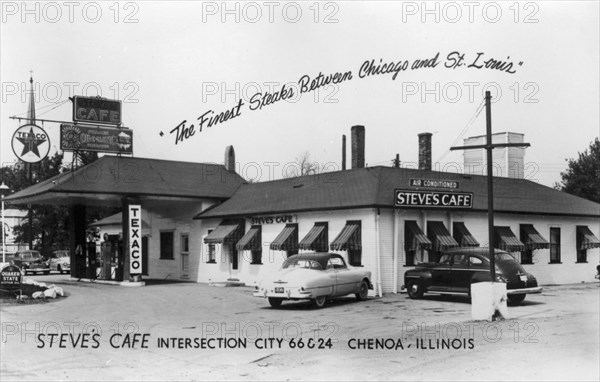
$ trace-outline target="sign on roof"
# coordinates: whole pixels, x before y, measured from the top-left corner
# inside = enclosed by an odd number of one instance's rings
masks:
[[[78,122],[89,122],[116,125],[121,125],[121,101],[117,100],[112,100],[96,97],[90,97],[74,96],[73,103],[73,121]]]
[[[95,127],[66,124],[61,124],[60,129],[60,147],[62,150],[83,151],[97,151],[107,153],[133,154],[132,146],[133,131],[129,129],[122,129],[103,127]]]
[[[432,188],[440,188],[459,189],[459,182],[451,180],[435,179],[428,179],[410,178],[409,181],[409,185],[413,187]]]
[[[426,191],[403,190],[395,189],[394,207],[423,207],[446,208],[472,208],[473,198],[473,194],[460,192]]]

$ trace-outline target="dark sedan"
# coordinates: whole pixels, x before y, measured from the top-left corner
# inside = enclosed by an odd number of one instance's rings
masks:
[[[474,283],[491,280],[490,275],[489,248],[469,247],[467,248],[456,248],[444,252],[437,263],[422,263],[405,273],[404,280],[409,296],[414,299],[421,298],[424,293],[459,294],[470,294],[470,286]],[[538,286],[536,278],[525,270],[509,253],[495,249],[496,282],[502,282],[507,284],[507,293],[509,301],[516,304],[522,302],[527,294],[534,293],[541,293],[542,288]]]

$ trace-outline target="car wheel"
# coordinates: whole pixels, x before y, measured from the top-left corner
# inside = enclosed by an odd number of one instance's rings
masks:
[[[279,298],[273,298],[269,297],[268,299],[269,303],[272,307],[276,308],[281,306],[282,302],[283,299]]]
[[[367,299],[368,295],[368,286],[367,282],[363,280],[361,283],[359,291],[360,292],[355,294],[356,297],[359,301]]]
[[[312,300],[312,303],[314,307],[319,308],[323,308],[326,304],[327,300],[327,296],[320,296]]]
[[[62,267],[59,265],[57,266],[57,270],[61,275],[63,272]]]
[[[510,294],[512,295],[508,295],[508,300],[513,304],[518,304],[522,302],[525,299],[526,295],[527,294]]]
[[[424,294],[423,288],[420,282],[418,281],[410,281],[408,284],[407,291],[410,298],[415,299],[419,299],[423,297],[423,292]]]
[[[46,275],[50,274],[50,273],[49,269],[48,271],[47,271],[42,272]]]

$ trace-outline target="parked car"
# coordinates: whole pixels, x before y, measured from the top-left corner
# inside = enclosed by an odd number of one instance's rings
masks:
[[[70,250],[58,250],[52,252],[49,256],[49,266],[51,271],[57,271],[61,273],[65,272],[66,273],[70,271]]]
[[[26,274],[30,273],[39,273],[49,274],[50,270],[48,262],[41,255],[38,251],[34,250],[24,250],[16,253],[12,261],[14,265],[20,267],[22,271]]]
[[[489,248],[469,247],[467,248],[455,248],[444,252],[437,263],[422,263],[405,273],[404,280],[408,295],[414,299],[421,298],[424,293],[459,294],[470,294],[471,284],[490,280]],[[538,286],[536,278],[525,270],[509,253],[495,249],[496,281],[507,283],[507,295],[510,302],[517,304],[525,299],[526,294],[535,293],[541,293],[542,288]]]
[[[333,253],[317,253],[313,252],[294,255],[287,258],[278,272],[262,281],[255,287],[254,296],[267,298],[271,306],[279,307],[284,300],[310,300],[316,308],[323,308],[329,298],[351,294],[355,294],[358,300],[363,300],[367,298],[369,289],[373,289],[371,281],[371,273],[362,269],[348,266],[341,255]]]

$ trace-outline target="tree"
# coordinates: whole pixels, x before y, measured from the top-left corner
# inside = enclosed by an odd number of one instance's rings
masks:
[[[600,138],[595,138],[588,149],[578,155],[578,159],[567,159],[568,166],[567,170],[561,173],[562,183],[556,183],[555,187],[563,191],[595,202],[600,203]]]
[[[297,155],[292,165],[287,167],[286,176],[289,177],[294,177],[315,174],[319,173],[320,168],[318,163],[311,160],[311,154],[307,151]]]

